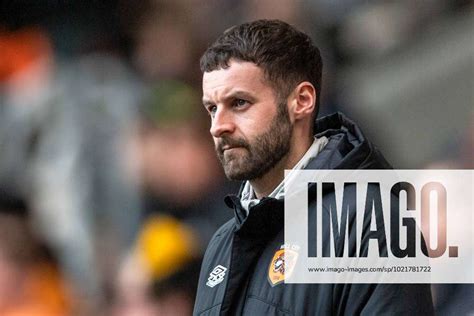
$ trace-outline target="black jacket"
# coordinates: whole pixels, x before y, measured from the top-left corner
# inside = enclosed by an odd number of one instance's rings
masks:
[[[283,228],[284,210],[283,201],[270,198],[264,198],[249,210],[249,216],[241,206],[239,196],[228,196],[225,200],[227,205],[234,210],[235,217],[220,228],[209,243],[202,265],[194,311],[194,315],[375,315],[383,314],[392,315],[428,315],[433,314],[430,286],[426,284],[289,284],[280,283],[272,286],[269,280],[269,266],[275,254],[284,243]],[[306,169],[384,169],[391,168],[375,147],[365,139],[359,128],[342,114],[338,113],[316,120],[315,133],[318,137],[325,136],[330,140],[317,157],[310,162]]]

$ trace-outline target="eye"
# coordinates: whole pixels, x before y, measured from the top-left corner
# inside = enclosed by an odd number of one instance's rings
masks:
[[[217,111],[217,107],[214,105],[210,105],[212,106],[208,106],[207,110],[210,116],[213,117],[216,111]]]
[[[234,104],[235,106],[240,107],[244,106],[248,104],[248,101],[247,101],[243,99],[236,99],[234,102]]]

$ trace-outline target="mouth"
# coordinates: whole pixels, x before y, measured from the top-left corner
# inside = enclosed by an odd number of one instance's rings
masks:
[[[225,154],[226,152],[230,153],[237,149],[247,149],[248,147],[244,140],[230,140],[224,139],[220,142],[222,143],[217,144],[216,151],[218,153],[221,155]]]
[[[230,145],[226,145],[222,147],[222,149],[223,151],[234,148],[239,147],[237,146]]]
[[[223,153],[230,150],[242,148],[243,147],[237,146],[224,146],[222,149],[222,151]]]

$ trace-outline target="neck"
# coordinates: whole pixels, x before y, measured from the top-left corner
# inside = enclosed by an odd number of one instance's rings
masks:
[[[284,169],[292,169],[304,155],[312,144],[313,138],[304,139],[306,140],[300,144],[295,145],[295,147],[290,150],[287,155],[282,158],[272,169],[260,178],[254,179],[249,181],[255,193],[257,198],[260,199],[271,194],[276,187],[283,181],[284,177]]]

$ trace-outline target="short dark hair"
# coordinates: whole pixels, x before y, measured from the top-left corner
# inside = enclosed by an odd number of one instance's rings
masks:
[[[200,65],[202,72],[208,72],[222,68],[228,68],[231,59],[251,62],[262,68],[266,78],[275,90],[279,101],[285,100],[297,85],[303,81],[309,81],[315,88],[317,92],[316,107],[314,117],[316,117],[319,109],[322,69],[322,61],[319,50],[313,43],[309,36],[286,23],[279,20],[258,20],[253,22],[245,23],[228,29],[207,49],[201,58]]]

